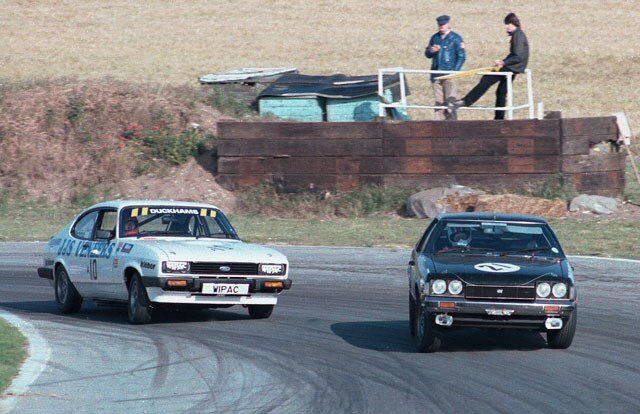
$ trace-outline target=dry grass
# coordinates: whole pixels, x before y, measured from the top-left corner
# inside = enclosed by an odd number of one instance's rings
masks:
[[[532,48],[530,67],[534,72],[536,101],[543,101],[547,110],[562,110],[565,116],[591,116],[626,110],[640,126],[640,107],[636,101],[640,90],[640,75],[633,65],[639,60],[634,17],[640,15],[640,2],[624,0],[540,1],[519,0],[401,1],[328,0],[311,2],[303,0],[271,1],[247,0],[240,2],[195,0],[188,2],[167,2],[155,0],[140,2],[87,0],[83,2],[67,1],[3,1],[0,29],[0,77],[13,81],[39,77],[54,78],[69,76],[92,78],[106,75],[121,79],[167,83],[196,82],[198,75],[244,67],[295,66],[306,74],[371,74],[381,67],[425,68],[428,63],[423,54],[425,43],[436,28],[434,18],[443,13],[452,15],[454,28],[464,37],[468,53],[466,68],[485,66],[504,56],[509,47],[501,19],[512,10],[520,16]],[[430,91],[425,80],[410,79],[414,97],[429,102]],[[473,84],[473,80],[462,83],[460,89],[464,92]],[[479,112],[465,112],[464,117],[480,117]],[[481,103],[492,104],[492,94],[488,94]]]
[[[88,81],[76,82],[63,79],[53,82],[44,82],[0,88],[0,197],[41,198],[48,201],[67,201],[88,202],[101,192],[117,193],[121,181],[150,172],[158,173],[170,167],[166,161],[157,159],[152,145],[163,145],[158,134],[178,134],[182,131],[192,131],[191,122],[199,123],[202,136],[215,133],[215,124],[210,123],[220,117],[219,113],[196,100],[196,89],[169,86],[161,88],[152,84],[131,84],[119,81]],[[142,140],[149,136],[156,140],[146,145]],[[184,146],[187,140],[179,142]]]

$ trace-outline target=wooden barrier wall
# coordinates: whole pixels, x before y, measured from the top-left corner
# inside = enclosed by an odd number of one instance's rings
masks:
[[[624,186],[624,154],[617,152],[593,154],[590,149],[593,143],[617,140],[617,130],[614,117],[594,118],[497,121],[428,121],[337,123],[257,122],[224,121],[218,124],[218,180],[230,189],[244,188],[265,183],[285,192],[312,190],[352,189],[367,184],[428,188],[445,185],[458,184],[495,191],[534,190],[550,184],[573,183],[578,192],[606,195],[620,195]]]

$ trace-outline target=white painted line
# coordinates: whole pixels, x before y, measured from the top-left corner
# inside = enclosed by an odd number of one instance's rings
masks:
[[[46,367],[51,355],[51,349],[46,341],[32,324],[14,314],[0,308],[0,316],[12,325],[19,329],[23,335],[27,338],[28,344],[28,355],[18,374],[13,380],[11,384],[0,401],[0,413],[7,413],[13,409],[17,402],[19,397],[26,393],[28,389],[37,379]]]
[[[583,259],[602,260],[611,261],[622,262],[627,263],[640,264],[640,260],[629,259],[619,258],[611,258],[595,256],[570,255],[566,256],[571,259],[574,258]]]

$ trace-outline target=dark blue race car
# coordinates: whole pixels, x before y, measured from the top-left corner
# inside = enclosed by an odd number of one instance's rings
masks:
[[[477,213],[442,214],[432,221],[413,250],[408,268],[410,293],[409,298],[410,330],[420,352],[433,352],[439,349],[442,334],[455,327],[516,328],[546,332],[548,345],[552,348],[568,348],[573,340],[577,319],[576,291],[572,269],[555,235],[546,221],[540,217],[522,215]]]

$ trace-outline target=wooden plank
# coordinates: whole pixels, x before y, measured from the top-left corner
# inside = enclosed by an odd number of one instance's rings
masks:
[[[462,174],[515,173],[551,173],[558,172],[559,156],[456,156],[450,157],[388,157],[384,158],[385,173],[390,174]]]
[[[386,139],[401,138],[421,138],[438,137],[442,138],[463,137],[491,137],[508,136],[531,137],[559,136],[560,126],[559,120],[514,120],[510,121],[458,121],[454,122],[446,121],[409,121],[398,123],[384,123],[384,135]]]
[[[564,176],[567,181],[572,183],[577,192],[581,193],[599,195],[611,197],[618,197],[623,193],[625,185],[625,178],[624,171],[607,171],[605,172],[593,172],[566,174]]]
[[[218,139],[218,153],[220,157],[239,156],[279,156],[283,155],[290,156],[382,156],[382,140],[378,139],[333,139],[329,140],[319,139],[312,140],[295,138],[277,139]]]
[[[557,137],[547,136],[538,138],[518,137],[484,137],[480,138],[472,137],[444,138],[401,138],[384,140],[384,153],[388,156],[475,156],[480,155],[489,156],[512,155],[559,155],[559,142]]]
[[[625,166],[626,154],[622,153],[595,153],[597,154],[581,155],[571,155],[562,157],[561,166],[561,172],[566,173],[599,172],[608,171],[625,171]]]
[[[613,137],[617,137],[617,129],[616,118],[612,116],[607,116],[605,117],[573,118],[569,118],[561,119],[563,135],[565,136],[578,135],[608,135]]]
[[[564,136],[562,140],[562,153],[566,155],[571,155],[588,154],[591,146],[603,142],[609,142],[617,140],[617,135],[599,135],[596,134],[592,135],[580,135]]]
[[[314,175],[325,174],[381,174],[383,171],[382,157],[364,157],[360,158],[350,157],[291,157],[289,158],[266,158],[265,163],[265,171],[268,173],[291,174],[310,174]]]
[[[218,126],[218,139],[289,139],[293,138],[304,140],[358,139],[382,138],[382,122],[314,122],[304,123],[279,121],[275,122],[261,121],[257,122],[219,121]]]

